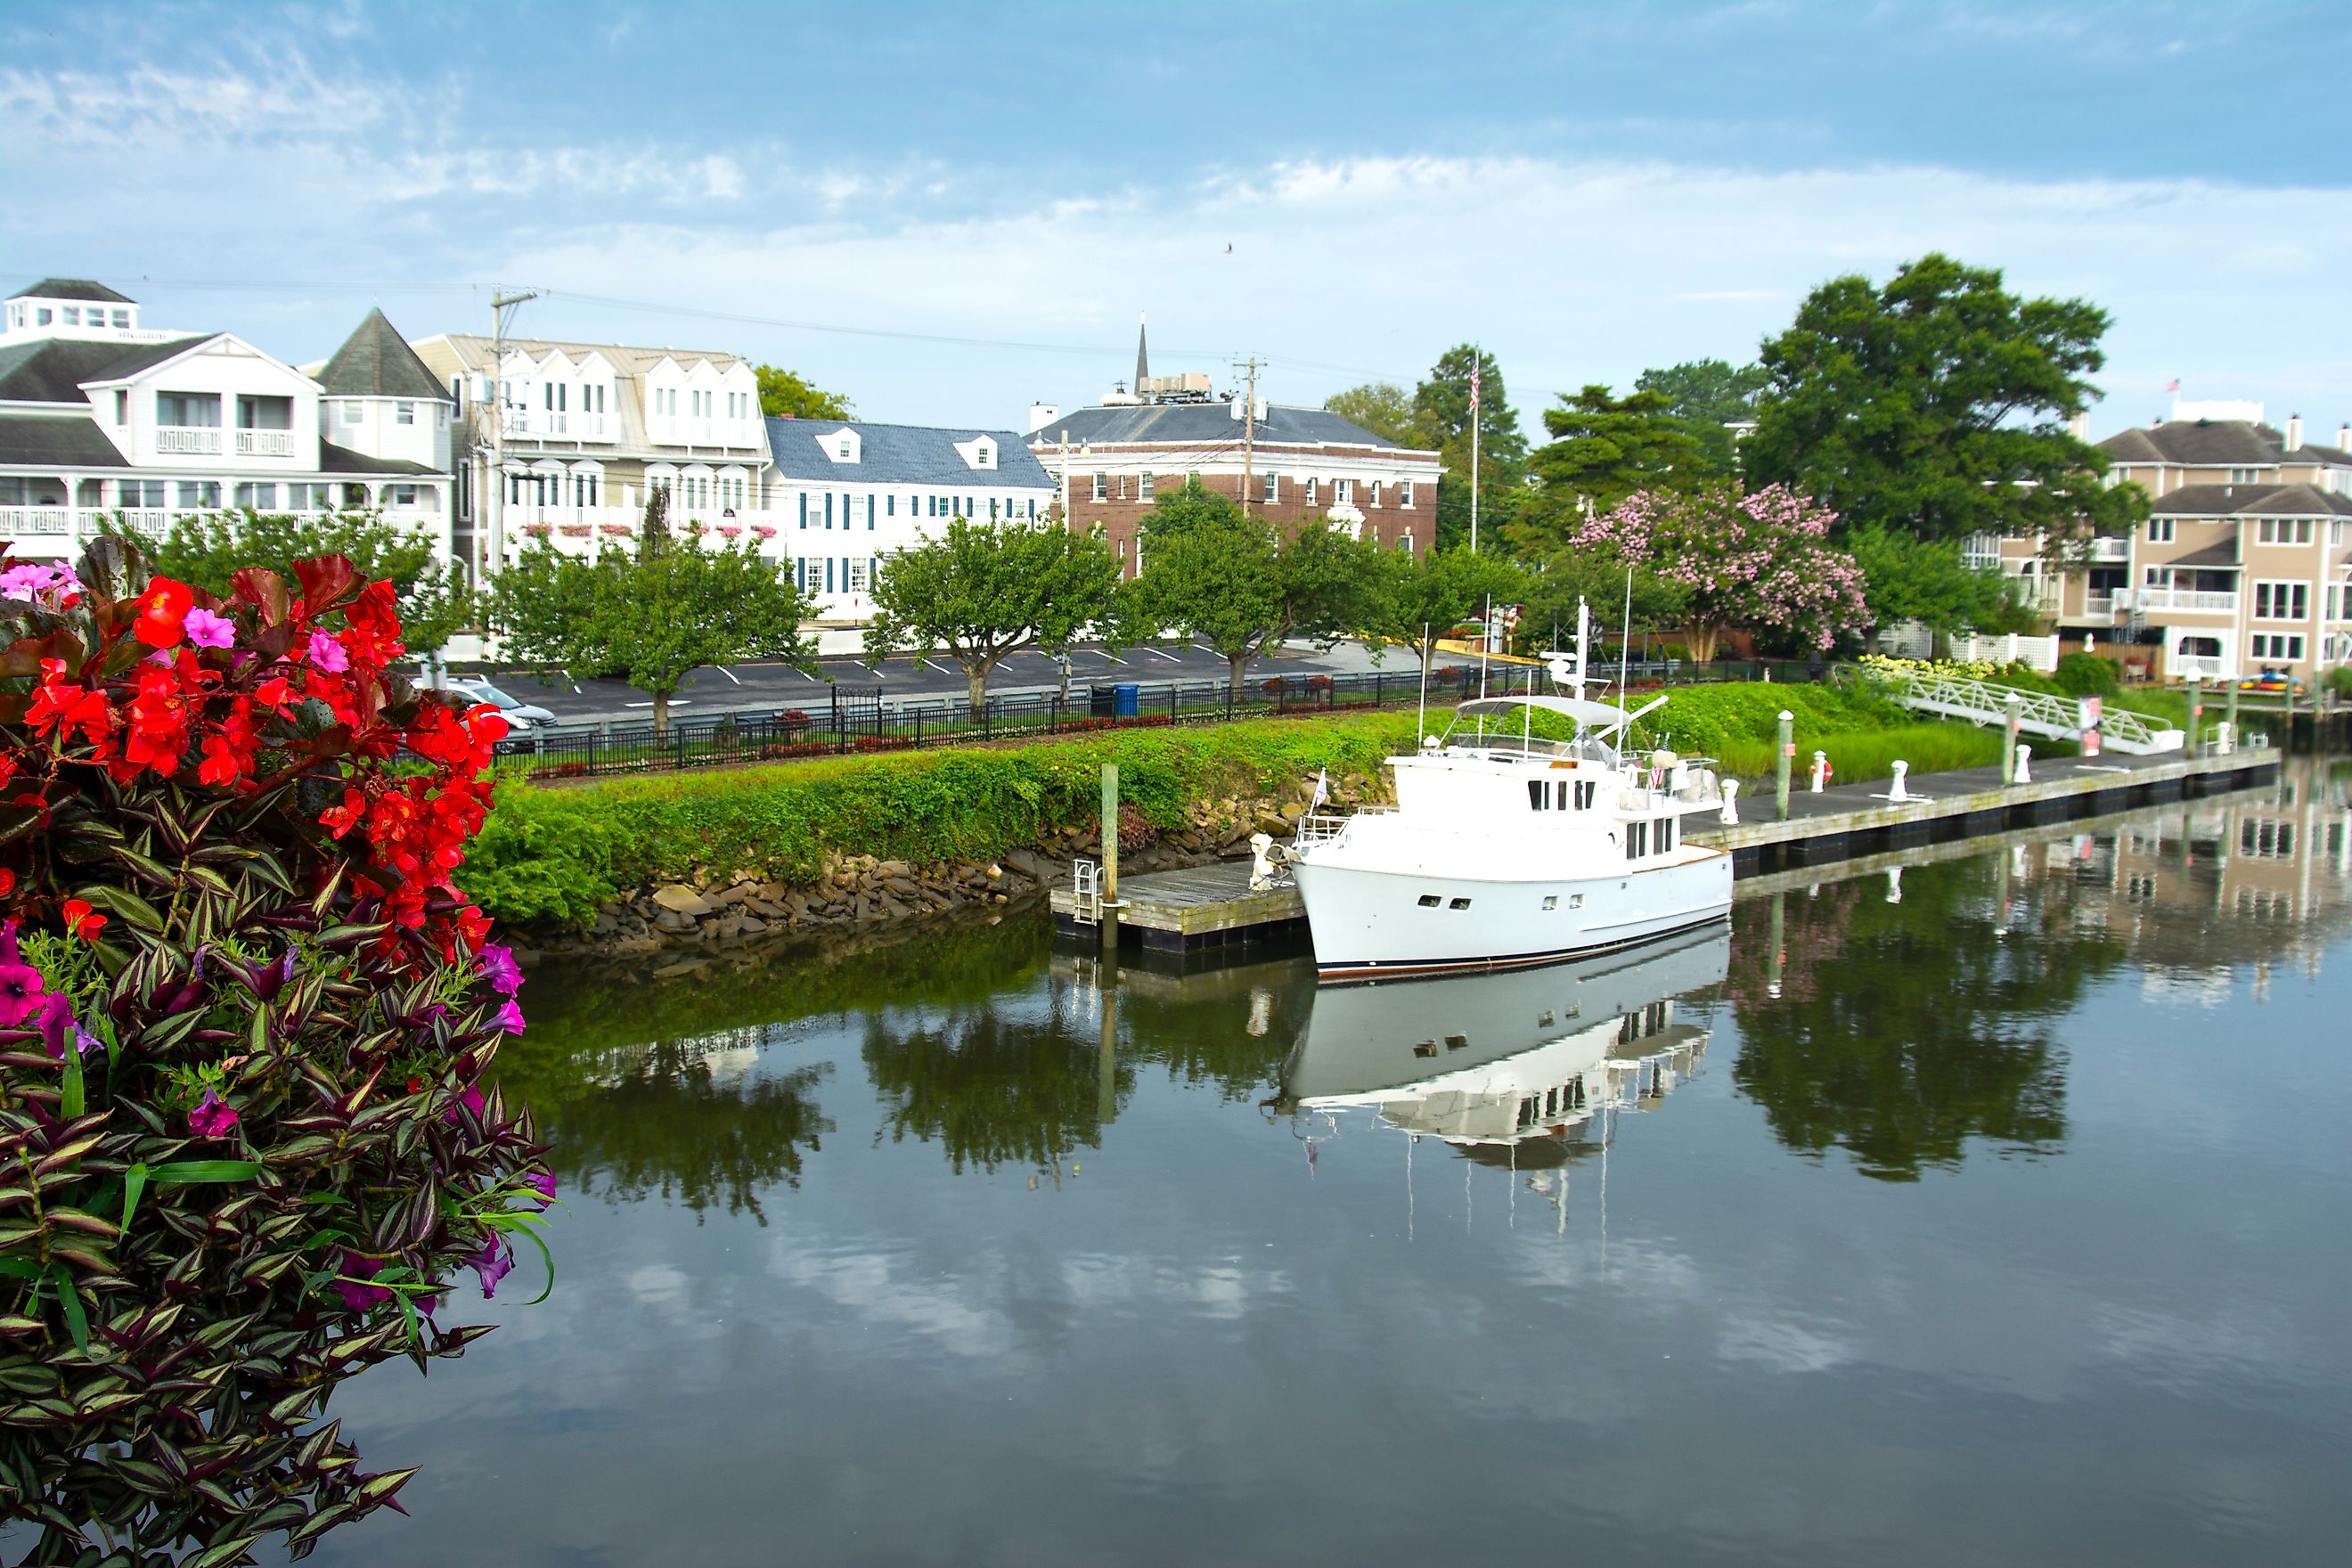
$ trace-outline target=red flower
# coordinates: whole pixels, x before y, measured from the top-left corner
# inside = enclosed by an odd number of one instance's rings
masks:
[[[184,637],[184,620],[193,603],[193,593],[187,585],[167,578],[154,578],[138,600],[139,613],[132,630],[139,640],[159,649],[176,646]]]
[[[12,869],[0,868],[0,898],[14,892],[17,878]]]
[[[93,912],[93,905],[79,898],[67,900],[60,910],[68,928],[76,935],[86,942],[97,942],[100,932],[108,921],[108,917]]]

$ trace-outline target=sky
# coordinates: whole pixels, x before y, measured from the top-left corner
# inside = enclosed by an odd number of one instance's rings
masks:
[[[1452,343],[1484,344],[1531,430],[1555,395],[1696,357],[1747,361],[1820,281],[1857,270],[1876,279],[1931,249],[2000,269],[2018,291],[2092,299],[2113,314],[2095,435],[2166,414],[2171,396],[2253,399],[2330,436],[2352,413],[2350,5],[2280,3],[1748,3],[1058,5],[169,5],[16,0],[0,10],[0,138],[12,198],[0,268],[9,288],[51,274],[102,279],[142,300],[150,325],[230,330],[291,363],[323,357],[375,303],[410,337],[488,329],[494,288],[540,288],[514,326],[524,334],[723,350],[795,368],[874,419],[1021,428],[1031,402],[1084,405],[1131,374],[1138,314],[1149,312],[1154,372],[1208,371],[1225,388],[1251,355],[1274,402],[1310,404],[1367,379],[1412,384]]]

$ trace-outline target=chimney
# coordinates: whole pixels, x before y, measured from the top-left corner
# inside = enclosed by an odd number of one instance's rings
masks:
[[[2352,422],[2339,426],[2338,439],[2337,443],[2339,450],[2352,454]]]
[[[1026,429],[1028,434],[1034,434],[1058,417],[1059,410],[1056,405],[1033,403],[1030,406]]]
[[[2078,412],[2070,418],[2069,426],[2070,435],[2078,441],[2088,443],[2089,431],[2087,412]]]
[[[2304,444],[2304,427],[2302,416],[2297,413],[2290,416],[2286,424],[2283,448],[2284,452],[2291,453],[2300,450]]]

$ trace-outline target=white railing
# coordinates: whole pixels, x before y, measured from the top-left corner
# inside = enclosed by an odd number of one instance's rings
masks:
[[[215,427],[160,426],[154,431],[157,453],[201,455],[218,455],[221,450],[221,432]]]
[[[2085,592],[2084,605],[2084,617],[2111,617],[2120,609],[2128,607],[2128,595],[2111,593]]]
[[[1958,719],[1987,727],[2005,724],[2012,700],[2020,704],[2020,727],[2024,731],[2054,739],[2079,740],[2084,732],[2077,700],[1966,679],[1905,671],[1886,673],[1873,671],[1866,678],[1884,688],[1894,700],[1909,709]],[[2180,731],[2157,727],[2141,715],[2109,708],[2098,726],[2105,747],[2120,752],[2146,754],[2181,751],[2185,738]],[[2182,659],[2172,660],[2174,673],[2181,673]]]
[[[2142,611],[2167,610],[2235,615],[2240,595],[2234,592],[2200,591],[2162,587],[2144,587],[2135,591],[2134,606]]]
[[[2194,677],[2203,679],[2219,679],[2224,677],[2223,659],[2218,656],[2205,656],[2174,653],[2167,657],[2167,674],[2183,679]]]
[[[1956,637],[1952,639],[1952,658],[1965,662],[2021,663],[2043,673],[2055,671],[2060,652],[2058,637],[2034,637],[2011,634],[2003,636]]]
[[[2109,536],[2099,536],[2091,542],[2090,561],[2103,563],[2116,563],[2127,562],[2130,558],[2131,542],[2126,538]]]
[[[0,507],[0,533],[16,535],[31,534],[63,534],[71,532],[71,513],[68,508],[30,506],[26,507]]]
[[[503,429],[505,436],[516,438],[605,442],[614,439],[615,417],[607,414],[586,414],[574,412],[509,408],[504,414]]]
[[[294,438],[291,431],[240,428],[236,433],[236,454],[241,456],[267,456],[289,457],[294,455]]]

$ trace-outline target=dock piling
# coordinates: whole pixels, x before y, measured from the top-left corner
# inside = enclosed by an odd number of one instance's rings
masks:
[[[1108,762],[1101,768],[1101,931],[1104,948],[1115,953],[1118,942],[1118,765]]]
[[[1790,778],[1795,748],[1793,738],[1793,711],[1784,709],[1778,715],[1778,754],[1776,762],[1776,804],[1779,819],[1787,820],[1790,816]]]
[[[2202,674],[2191,673],[2187,679],[2189,709],[2188,728],[2185,742],[2187,753],[2191,756],[2197,755],[2201,742],[2202,715]]]

